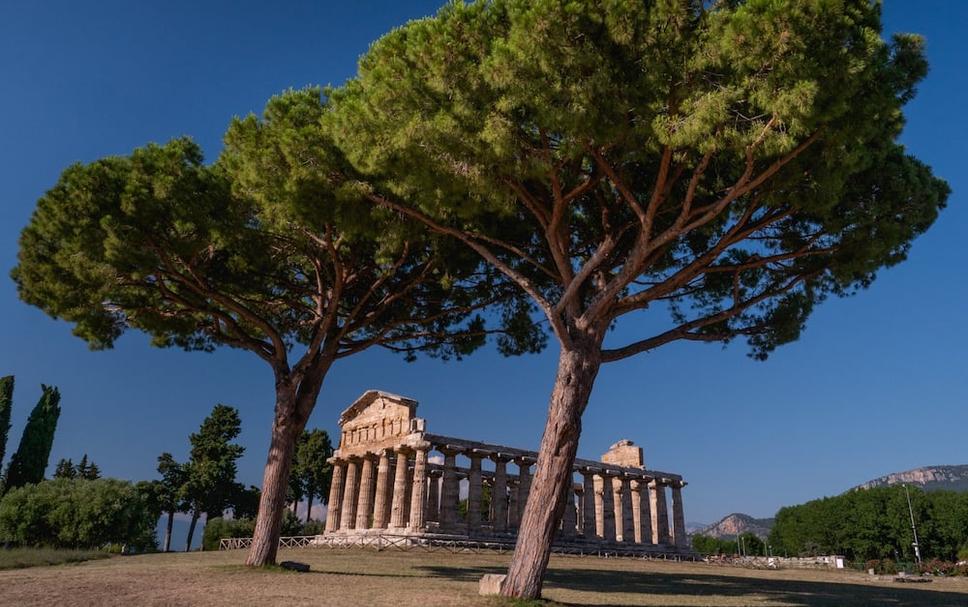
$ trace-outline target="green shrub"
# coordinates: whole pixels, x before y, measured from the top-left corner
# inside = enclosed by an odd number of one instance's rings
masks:
[[[202,543],[204,550],[217,550],[219,546],[219,540],[223,538],[247,538],[252,537],[254,529],[254,518],[226,519],[217,517],[207,521],[204,529]],[[294,536],[317,535],[322,533],[324,524],[317,521],[312,521],[308,523],[303,523],[287,509],[283,516],[281,531],[281,536]]]
[[[319,535],[323,533],[325,526],[325,522],[321,521],[317,521],[313,520],[303,524],[299,535],[307,536],[314,535]]]
[[[159,515],[143,494],[131,483],[114,479],[80,480],[70,479],[54,479],[12,490],[0,500],[0,541],[22,546],[41,546],[71,548],[98,548],[111,544],[124,544],[138,551],[155,550],[155,525]]]
[[[968,544],[964,544],[959,550],[957,555],[958,561],[968,561]]]
[[[223,538],[247,538],[252,537],[254,529],[254,519],[226,519],[217,517],[207,521],[203,532],[202,543],[203,550],[218,550],[219,546],[219,540]]]

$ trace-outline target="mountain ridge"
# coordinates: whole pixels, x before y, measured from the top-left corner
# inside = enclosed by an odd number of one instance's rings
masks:
[[[743,513],[731,513],[717,522],[702,529],[697,533],[723,539],[734,539],[738,536],[745,533],[752,533],[763,539],[768,536],[774,522],[774,518],[756,518]]]
[[[889,473],[856,486],[851,490],[865,489],[902,484],[908,484],[919,487],[927,491],[941,490],[968,491],[968,464],[960,465],[938,465],[924,466],[900,472]]]

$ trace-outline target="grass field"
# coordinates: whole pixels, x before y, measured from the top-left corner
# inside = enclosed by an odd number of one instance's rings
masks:
[[[81,562],[96,559],[108,558],[108,554],[104,552],[93,551],[35,548],[15,548],[13,549],[0,549],[0,570],[13,569]]]
[[[241,566],[245,554],[239,551],[118,557],[75,564],[0,572],[0,605],[183,605],[386,606],[402,607],[465,606],[494,607],[502,602],[477,596],[478,579],[485,573],[502,572],[509,555],[363,551],[353,550],[302,549],[281,551],[281,559],[310,563],[313,572],[301,574],[284,571],[252,571]],[[757,571],[692,563],[668,563],[615,559],[553,557],[544,594],[555,605],[657,605],[696,606],[779,605],[808,607],[888,605],[897,606],[968,606],[968,578],[941,579],[914,587],[876,579],[855,572],[783,571]]]

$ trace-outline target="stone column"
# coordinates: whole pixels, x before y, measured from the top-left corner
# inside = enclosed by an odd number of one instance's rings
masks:
[[[688,547],[688,542],[686,532],[682,500],[681,490],[685,483],[680,481],[672,483],[673,526],[672,531],[672,543],[679,548],[684,548]]]
[[[561,537],[564,539],[573,539],[576,535],[577,531],[576,527],[577,523],[577,517],[575,499],[574,484],[573,479],[569,477],[567,486],[564,495],[564,510],[562,516]]]
[[[600,537],[597,530],[596,518],[596,495],[594,483],[594,473],[587,469],[582,471],[583,479],[583,532],[585,539],[589,540]]]
[[[390,482],[390,464],[388,451],[384,449],[379,452],[379,462],[377,472],[376,488],[374,504],[373,527],[379,529],[386,528],[388,524],[388,508],[390,501],[388,499],[391,487]]]
[[[643,543],[642,510],[642,484],[638,479],[630,481],[629,486],[631,497],[633,533],[634,542],[638,544]]]
[[[508,485],[509,493],[507,518],[508,520],[507,527],[511,530],[516,530],[518,527],[518,484],[516,480],[510,480]]]
[[[649,483],[649,491],[651,499],[651,507],[653,538],[653,543],[658,544],[669,544],[669,535],[668,516],[666,502],[665,488],[658,478]]]
[[[492,490],[492,502],[494,515],[492,522],[494,531],[500,533],[505,532],[508,528],[508,488],[507,467],[508,458],[504,457],[499,454],[495,454],[492,458],[495,463],[495,469],[494,484]]]
[[[640,495],[640,507],[641,542],[645,544],[653,544],[653,533],[651,499],[651,492],[649,488],[649,482],[643,479],[639,481]]]
[[[521,523],[530,491],[531,479],[530,471],[531,459],[523,457],[515,460],[519,468],[519,478],[517,508],[517,516],[518,526]]]
[[[430,447],[429,443],[425,443],[416,447],[416,451],[411,494],[411,502],[409,519],[411,530],[420,531],[426,528],[425,520],[427,471],[427,453]]]
[[[372,510],[373,485],[375,480],[374,475],[374,461],[371,454],[366,454],[363,458],[357,509],[355,529],[366,529],[370,527],[371,514]]]
[[[396,460],[390,520],[389,525],[390,528],[402,529],[406,526],[406,520],[405,516],[406,510],[406,500],[408,465],[408,449],[404,447],[399,447],[395,449],[396,455]]]
[[[457,524],[458,516],[457,508],[459,497],[459,481],[456,470],[456,451],[440,449],[444,456],[444,463],[441,492],[440,517],[441,528],[447,531],[454,531]]]
[[[615,527],[615,541],[624,541],[624,528],[623,524],[624,516],[624,503],[622,497],[622,486],[621,477],[612,477],[610,486],[612,490],[613,508]]]
[[[622,541],[626,543],[632,543],[635,536],[633,514],[633,501],[629,477],[623,476],[620,485],[621,492],[622,514],[621,524],[622,528]],[[616,524],[618,525],[618,518]]]
[[[347,460],[342,507],[340,518],[340,530],[349,530],[354,529],[357,500],[357,484],[358,458],[352,457]]]
[[[482,482],[481,455],[472,452],[468,453],[470,460],[470,469],[468,479],[467,527],[469,535],[479,532],[481,525],[481,505],[483,493]]]
[[[432,470],[428,472],[428,498],[427,513],[426,517],[427,521],[439,522],[440,485],[440,479],[441,473],[437,470]]]
[[[489,501],[487,513],[484,515],[484,519],[491,524],[493,531],[494,513],[494,504],[495,500],[494,495],[493,478],[489,478],[485,477],[483,480],[483,484],[485,488],[489,488],[491,497]]]
[[[329,496],[327,503],[327,517],[325,527],[325,533],[331,533],[335,531],[339,528],[340,514],[340,510],[342,506],[342,497],[344,473],[347,464],[341,460],[334,459],[331,460],[333,471]]]
[[[614,498],[613,477],[604,472],[599,475],[602,481],[601,492],[602,536],[605,541],[613,542],[616,541],[615,500]]]

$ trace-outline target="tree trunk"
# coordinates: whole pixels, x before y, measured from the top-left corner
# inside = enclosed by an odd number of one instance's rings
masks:
[[[192,509],[192,516],[188,532],[185,552],[189,552],[191,549],[191,545],[197,522],[199,518],[199,511],[196,509]]]
[[[572,467],[576,456],[581,429],[581,417],[586,406],[601,363],[600,352],[601,338],[584,337],[570,349],[561,350],[555,384],[551,396],[547,421],[540,445],[537,464],[526,506],[520,523],[515,550],[501,591],[504,596],[524,598],[540,598],[543,578],[551,552],[551,544],[564,510],[564,493],[572,479]]]
[[[275,564],[281,530],[282,517],[286,507],[292,461],[297,442],[315,405],[325,376],[335,357],[335,349],[323,350],[311,364],[296,388],[287,371],[283,377],[282,372],[277,370],[275,415],[258,511],[250,550],[246,560],[248,566],[263,566]]]
[[[173,527],[173,522],[174,510],[168,512],[165,536],[164,539],[164,552],[169,552],[170,550],[171,539]]]
[[[304,417],[297,411],[295,394],[292,389],[277,388],[276,413],[272,429],[270,445],[252,543],[246,562],[250,566],[262,566],[275,564],[281,530],[282,519],[287,503],[287,496],[292,460],[296,445],[296,440],[305,425],[308,414]]]
[[[309,523],[311,520],[311,510],[313,502],[313,497],[314,497],[311,491],[308,496],[306,523]]]

